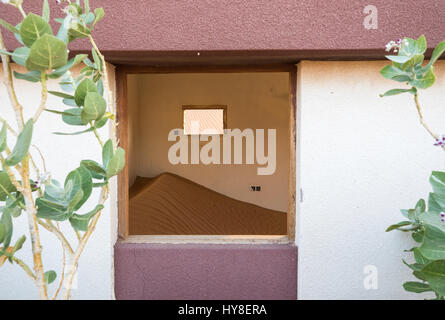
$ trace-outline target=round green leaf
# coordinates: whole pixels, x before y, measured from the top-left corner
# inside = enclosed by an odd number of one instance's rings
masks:
[[[66,124],[78,126],[84,125],[80,116],[82,111],[81,109],[76,107],[77,108],[72,108],[65,110],[62,116],[62,119]]]
[[[7,173],[3,171],[0,171],[0,201],[5,201],[8,195],[16,191],[16,189],[14,185],[12,183]]]
[[[66,220],[70,217],[71,213],[68,211],[66,206],[55,200],[45,198],[41,197],[36,199],[37,213],[37,217],[45,219],[48,219],[56,221],[62,221]]]
[[[422,54],[415,54],[413,57],[402,65],[402,69],[408,71],[412,70],[415,66],[421,67],[421,65],[424,59],[424,55]]]
[[[88,92],[85,98],[84,105],[81,115],[82,121],[85,123],[102,118],[106,110],[106,102],[104,98],[100,94],[96,92]]]
[[[87,37],[91,34],[91,31],[86,27],[78,23],[73,23],[70,27],[68,31],[68,41],[70,42],[76,39],[79,39]]]
[[[102,118],[98,120],[96,120],[95,124],[94,122],[94,127],[97,129],[102,128],[107,122],[109,118],[108,117],[104,117]]]
[[[26,61],[28,58],[30,52],[30,48],[26,47],[19,47],[13,52],[12,59],[14,62],[20,65],[24,66],[26,65]]]
[[[403,285],[404,289],[407,291],[416,293],[420,293],[425,292],[432,291],[431,287],[427,284],[426,283],[410,281],[411,282],[405,282]]]
[[[70,172],[67,177],[65,181],[65,190],[68,190],[67,198],[70,202],[74,198],[80,189],[81,189],[83,193],[82,195],[82,199],[76,203],[73,210],[78,210],[88,199],[91,194],[92,190],[92,177],[88,169],[81,166],[75,170]],[[72,188],[69,188],[69,185],[72,185]]]
[[[428,263],[422,270],[422,273],[428,282],[430,286],[434,291],[439,293],[441,296],[445,296],[445,260],[439,260]]]
[[[44,0],[42,12],[42,16],[44,20],[48,22],[50,17],[50,10],[48,2],[48,0]]]
[[[433,225],[425,224],[425,231],[424,235],[423,242],[419,248],[422,255],[426,258],[430,260],[434,260],[445,259],[445,233],[439,228]]]
[[[19,250],[23,247],[23,245],[26,240],[26,236],[24,234],[23,236],[19,238],[16,242],[14,246],[14,252],[18,251]]]
[[[410,74],[398,68],[391,65],[388,65],[386,66],[380,70],[381,75],[385,78],[388,79],[392,79],[395,77],[405,76],[409,76]]]
[[[49,78],[54,79],[58,78],[62,76],[74,66],[78,64],[89,55],[83,54],[79,54],[75,57],[69,60],[67,64],[55,70],[50,74],[48,76]]]
[[[383,94],[380,94],[381,97],[390,96],[392,96],[404,93],[408,93],[415,94],[416,92],[415,88],[410,88],[412,89],[395,89],[389,90]]]
[[[54,282],[57,277],[57,275],[55,271],[51,270],[44,273],[46,274],[44,274],[45,282],[48,284],[52,284],[50,283]]]
[[[399,63],[404,63],[411,59],[409,58],[411,57],[400,55],[387,55],[386,58],[394,62]]]
[[[14,34],[21,32],[18,30],[19,29],[15,27],[4,20],[2,19],[0,19],[0,26],[2,26],[8,30],[14,33],[16,33]]]
[[[47,92],[58,97],[60,97],[64,99],[71,99],[75,98],[73,96],[62,92],[53,91],[49,91]]]
[[[28,152],[32,137],[33,129],[33,123],[34,125],[33,119],[29,119],[25,125],[23,130],[18,136],[16,144],[13,150],[9,156],[5,160],[5,164],[8,166],[14,166],[24,159]]]
[[[6,235],[6,229],[4,224],[0,223],[0,242],[1,244],[4,240]]]
[[[6,248],[8,248],[10,244],[12,236],[13,231],[13,227],[12,218],[9,212],[5,211],[3,211],[2,216],[0,220],[0,223],[4,226],[5,230],[5,235],[3,241],[3,246]]]
[[[105,13],[103,8],[97,8],[94,10],[95,18],[95,19],[93,23],[93,26],[97,24],[98,22],[104,18]]]
[[[429,64],[428,62],[428,66],[432,66],[439,58],[445,51],[445,41],[441,41],[436,47],[433,52]]]
[[[433,67],[431,67],[425,74],[422,78],[409,81],[409,84],[413,86],[421,89],[425,89],[431,87],[435,82],[436,77],[433,71]]]
[[[433,171],[432,173],[429,181],[431,184],[435,193],[441,194],[445,195],[445,172],[437,171]]]
[[[113,143],[111,139],[108,139],[104,145],[102,152],[102,156],[103,164],[104,168],[107,168],[109,163],[112,158],[114,154],[113,145]]]
[[[96,92],[97,94],[97,88],[94,82],[86,77],[77,87],[74,94],[75,98],[75,101],[78,106],[83,106],[84,104],[85,98],[88,92]]]
[[[73,228],[77,230],[83,231],[87,231],[89,223],[92,217],[94,217],[98,212],[104,208],[104,206],[102,205],[97,205],[92,211],[88,213],[83,215],[73,214],[70,218],[69,220]]]
[[[102,179],[106,176],[106,172],[102,167],[101,165],[96,162],[92,160],[82,160],[80,165],[88,169],[92,175],[93,178],[98,179]]]
[[[7,125],[5,121],[4,120],[2,127],[2,128],[0,131],[0,152],[2,152],[6,149],[7,143]]]
[[[56,69],[63,66],[67,64],[68,55],[67,48],[66,44],[61,40],[52,35],[47,34],[35,41],[31,48],[28,59],[26,62],[26,68],[29,70],[36,70],[43,71]]]
[[[116,175],[124,168],[125,164],[125,152],[122,148],[118,147],[112,158],[108,164],[107,169],[107,179],[111,178],[111,177]]]
[[[30,12],[21,24],[20,29],[20,35],[23,42],[27,47],[31,47],[36,40],[40,38],[46,34],[52,35],[52,31],[50,25],[41,17]]]
[[[422,54],[426,52],[427,46],[426,39],[424,35],[422,35],[416,40],[411,38],[405,37],[402,41],[402,45],[399,54],[403,56],[413,56],[417,54]]]
[[[27,73],[22,74],[15,71],[14,72],[14,76],[15,78],[24,80],[36,83],[41,81],[41,71],[31,71]]]

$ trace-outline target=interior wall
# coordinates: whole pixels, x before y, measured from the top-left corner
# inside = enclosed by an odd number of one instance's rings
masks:
[[[130,149],[129,154],[129,176],[131,185],[137,175],[149,177],[168,171],[182,176],[230,197],[267,208],[286,212],[288,203],[289,145],[289,73],[217,73],[195,74],[162,74],[128,75],[129,88],[128,92],[129,124]],[[276,170],[274,175],[259,176],[256,169],[261,166],[256,163],[252,165],[240,164],[223,165],[185,164],[172,165],[168,160],[168,150],[176,142],[168,141],[168,135],[171,129],[182,128],[182,105],[227,105],[227,129],[276,129],[277,142],[276,147]],[[251,185],[261,186],[261,192],[253,192],[249,189]],[[201,142],[202,147],[207,142]]]
[[[299,135],[298,146],[301,160],[297,164],[297,170],[304,197],[299,209],[298,265],[299,299],[399,299],[432,297],[431,293],[419,295],[405,292],[401,285],[407,281],[416,281],[410,270],[400,260],[405,257],[412,264],[412,254],[403,251],[416,245],[409,234],[400,232],[384,232],[388,226],[403,220],[400,209],[412,208],[420,197],[426,198],[432,189],[428,181],[432,170],[445,171],[443,151],[433,145],[433,140],[420,124],[412,95],[406,94],[390,97],[380,98],[379,94],[393,88],[407,86],[383,78],[378,71],[388,62],[381,61],[367,62],[326,62],[304,61],[298,67],[298,121]],[[435,66],[437,80],[433,87],[420,91],[420,99],[426,120],[436,133],[444,133],[445,114],[444,109],[445,61],[438,61]],[[373,271],[377,285],[376,289],[365,289],[366,267]]]

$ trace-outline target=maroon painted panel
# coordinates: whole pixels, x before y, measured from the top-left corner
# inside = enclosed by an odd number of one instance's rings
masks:
[[[169,299],[173,300],[186,299],[219,299],[223,300],[260,299],[297,299],[297,247],[289,245],[244,245],[226,244],[222,245],[200,244],[139,244],[117,243],[115,247],[115,290],[117,299]]]
[[[390,40],[405,36],[416,37],[424,33],[429,41],[430,48],[444,38],[443,29],[445,13],[445,0],[408,0],[402,1],[370,0],[273,0],[178,0],[174,1],[156,0],[147,1],[133,0],[120,1],[100,0],[91,0],[93,7],[101,6],[105,8],[106,16],[97,29],[95,34],[99,45],[107,54],[109,61],[123,61],[123,55],[127,57],[145,52],[164,54],[172,51],[180,55],[190,55],[185,53],[191,51],[205,51],[212,52],[223,51],[237,53],[244,52],[257,55],[264,51],[276,51],[289,58],[313,57],[330,58],[338,58],[356,56],[363,58],[370,57],[383,57],[383,46]],[[375,5],[378,10],[378,30],[368,30],[364,28],[363,21],[366,14],[362,11],[369,4]],[[13,8],[0,4],[0,17],[15,23],[19,17]],[[25,10],[40,13],[40,1],[24,1]],[[75,51],[90,48],[84,40],[71,47]],[[53,17],[58,15],[62,7],[51,1]],[[9,48],[16,46],[16,41],[9,35],[6,42]]]

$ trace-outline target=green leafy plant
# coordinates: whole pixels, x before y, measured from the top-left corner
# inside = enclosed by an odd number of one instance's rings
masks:
[[[428,202],[427,204],[423,198],[418,201],[414,208],[406,210],[400,210],[406,219],[387,228],[387,231],[397,230],[411,233],[412,237],[418,246],[407,250],[412,253],[416,263],[410,264],[403,260],[403,263],[411,269],[413,274],[419,281],[410,281],[403,284],[404,289],[408,291],[417,293],[428,292],[435,292],[437,299],[444,299],[445,295],[445,224],[443,220],[445,208],[445,172],[433,172],[430,178],[430,182],[434,191],[429,194]]]
[[[419,101],[419,89],[426,89],[432,86],[435,82],[436,77],[434,73],[434,64],[445,51],[445,41],[440,42],[433,51],[431,58],[428,63],[424,63],[425,56],[424,55],[427,49],[427,44],[424,34],[416,40],[409,38],[405,38],[401,39],[397,42],[392,41],[387,44],[387,51],[393,50],[398,55],[388,55],[385,57],[393,63],[381,69],[380,73],[384,78],[393,80],[401,83],[405,83],[410,88],[400,88],[392,89],[380,95],[381,97],[392,96],[407,93],[413,95],[415,104],[420,121],[422,125],[432,137],[436,140],[436,144],[445,149],[445,140],[431,130],[424,119],[421,107]]]
[[[23,0],[3,0],[2,2],[17,8],[22,16],[22,21],[15,26],[0,18],[0,26],[13,33],[22,46],[11,52],[6,49],[0,32],[0,54],[2,62],[4,80],[16,120],[17,129],[0,117],[0,159],[2,166],[0,173],[0,267],[7,261],[19,265],[36,284],[41,299],[50,299],[49,285],[58,279],[58,285],[54,290],[52,299],[60,298],[69,299],[73,281],[80,257],[97,224],[105,202],[109,198],[109,180],[118,174],[125,166],[125,151],[117,145],[115,115],[113,108],[113,97],[108,85],[107,64],[92,35],[95,26],[104,16],[104,10],[100,7],[91,12],[89,0],[63,1],[65,17],[54,19],[61,25],[55,34],[50,25],[50,8],[47,0],[43,0],[42,14],[26,13],[22,6]],[[34,130],[43,111],[57,114],[66,125],[82,129],[70,132],[54,133],[61,135],[77,135],[91,132],[97,138],[102,156],[102,164],[87,159],[80,162],[79,166],[68,172],[62,183],[51,177],[45,165],[45,159],[35,143]],[[45,270],[43,262],[40,235],[41,227],[50,232],[61,242],[63,250],[63,262],[60,276],[53,270]],[[34,117],[25,121],[23,111],[14,84],[14,78],[39,84],[41,88],[41,102],[36,108]],[[27,239],[25,235],[21,236],[13,243],[14,220],[23,212],[27,214],[33,257],[32,268],[16,255]],[[87,54],[79,54],[69,59],[68,43],[86,37],[91,43],[91,60]],[[48,94],[60,97],[66,106],[65,110],[47,109]],[[97,130],[107,124],[111,123],[112,137],[104,143]],[[61,227],[61,223],[68,223],[76,236],[77,244],[71,243]],[[96,188],[100,190],[99,202],[92,208],[84,208]],[[48,91],[47,84],[48,79],[59,79],[61,91]],[[78,77],[74,77],[70,70],[81,63],[85,64]],[[30,149],[36,149],[44,167],[37,166]],[[11,61],[26,68],[27,72],[19,73],[13,70]],[[37,180],[30,179],[35,173]],[[8,146],[14,142],[12,150]]]
[[[387,228],[387,232],[394,230],[405,232],[410,232],[412,237],[418,246],[406,251],[413,253],[415,263],[410,264],[403,260],[404,264],[410,268],[414,277],[420,281],[409,281],[402,284],[405,290],[416,293],[433,292],[438,300],[444,300],[445,294],[445,172],[434,171],[429,179],[434,192],[429,193],[428,204],[424,199],[420,199],[413,209],[400,210],[406,219]],[[416,108],[421,124],[435,141],[434,145],[441,147],[445,152],[445,136],[441,137],[433,132],[424,119],[418,97],[420,89],[427,89],[435,83],[434,64],[445,51],[445,41],[438,44],[434,50],[428,63],[424,63],[424,57],[427,47],[426,39],[423,35],[416,40],[409,38],[402,39],[397,42],[392,41],[387,46],[387,51],[393,50],[398,55],[388,55],[387,58],[393,63],[386,66],[380,71],[383,77],[399,82],[406,83],[410,88],[392,89],[381,95],[382,97],[408,93],[413,95]]]

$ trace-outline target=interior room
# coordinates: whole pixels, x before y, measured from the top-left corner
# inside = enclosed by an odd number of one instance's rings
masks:
[[[129,215],[129,235],[286,235],[289,198],[290,152],[290,101],[289,72],[229,72],[223,73],[167,73],[129,74],[127,80]],[[241,135],[237,144],[236,137],[230,136],[228,132],[237,133],[236,128]]]

